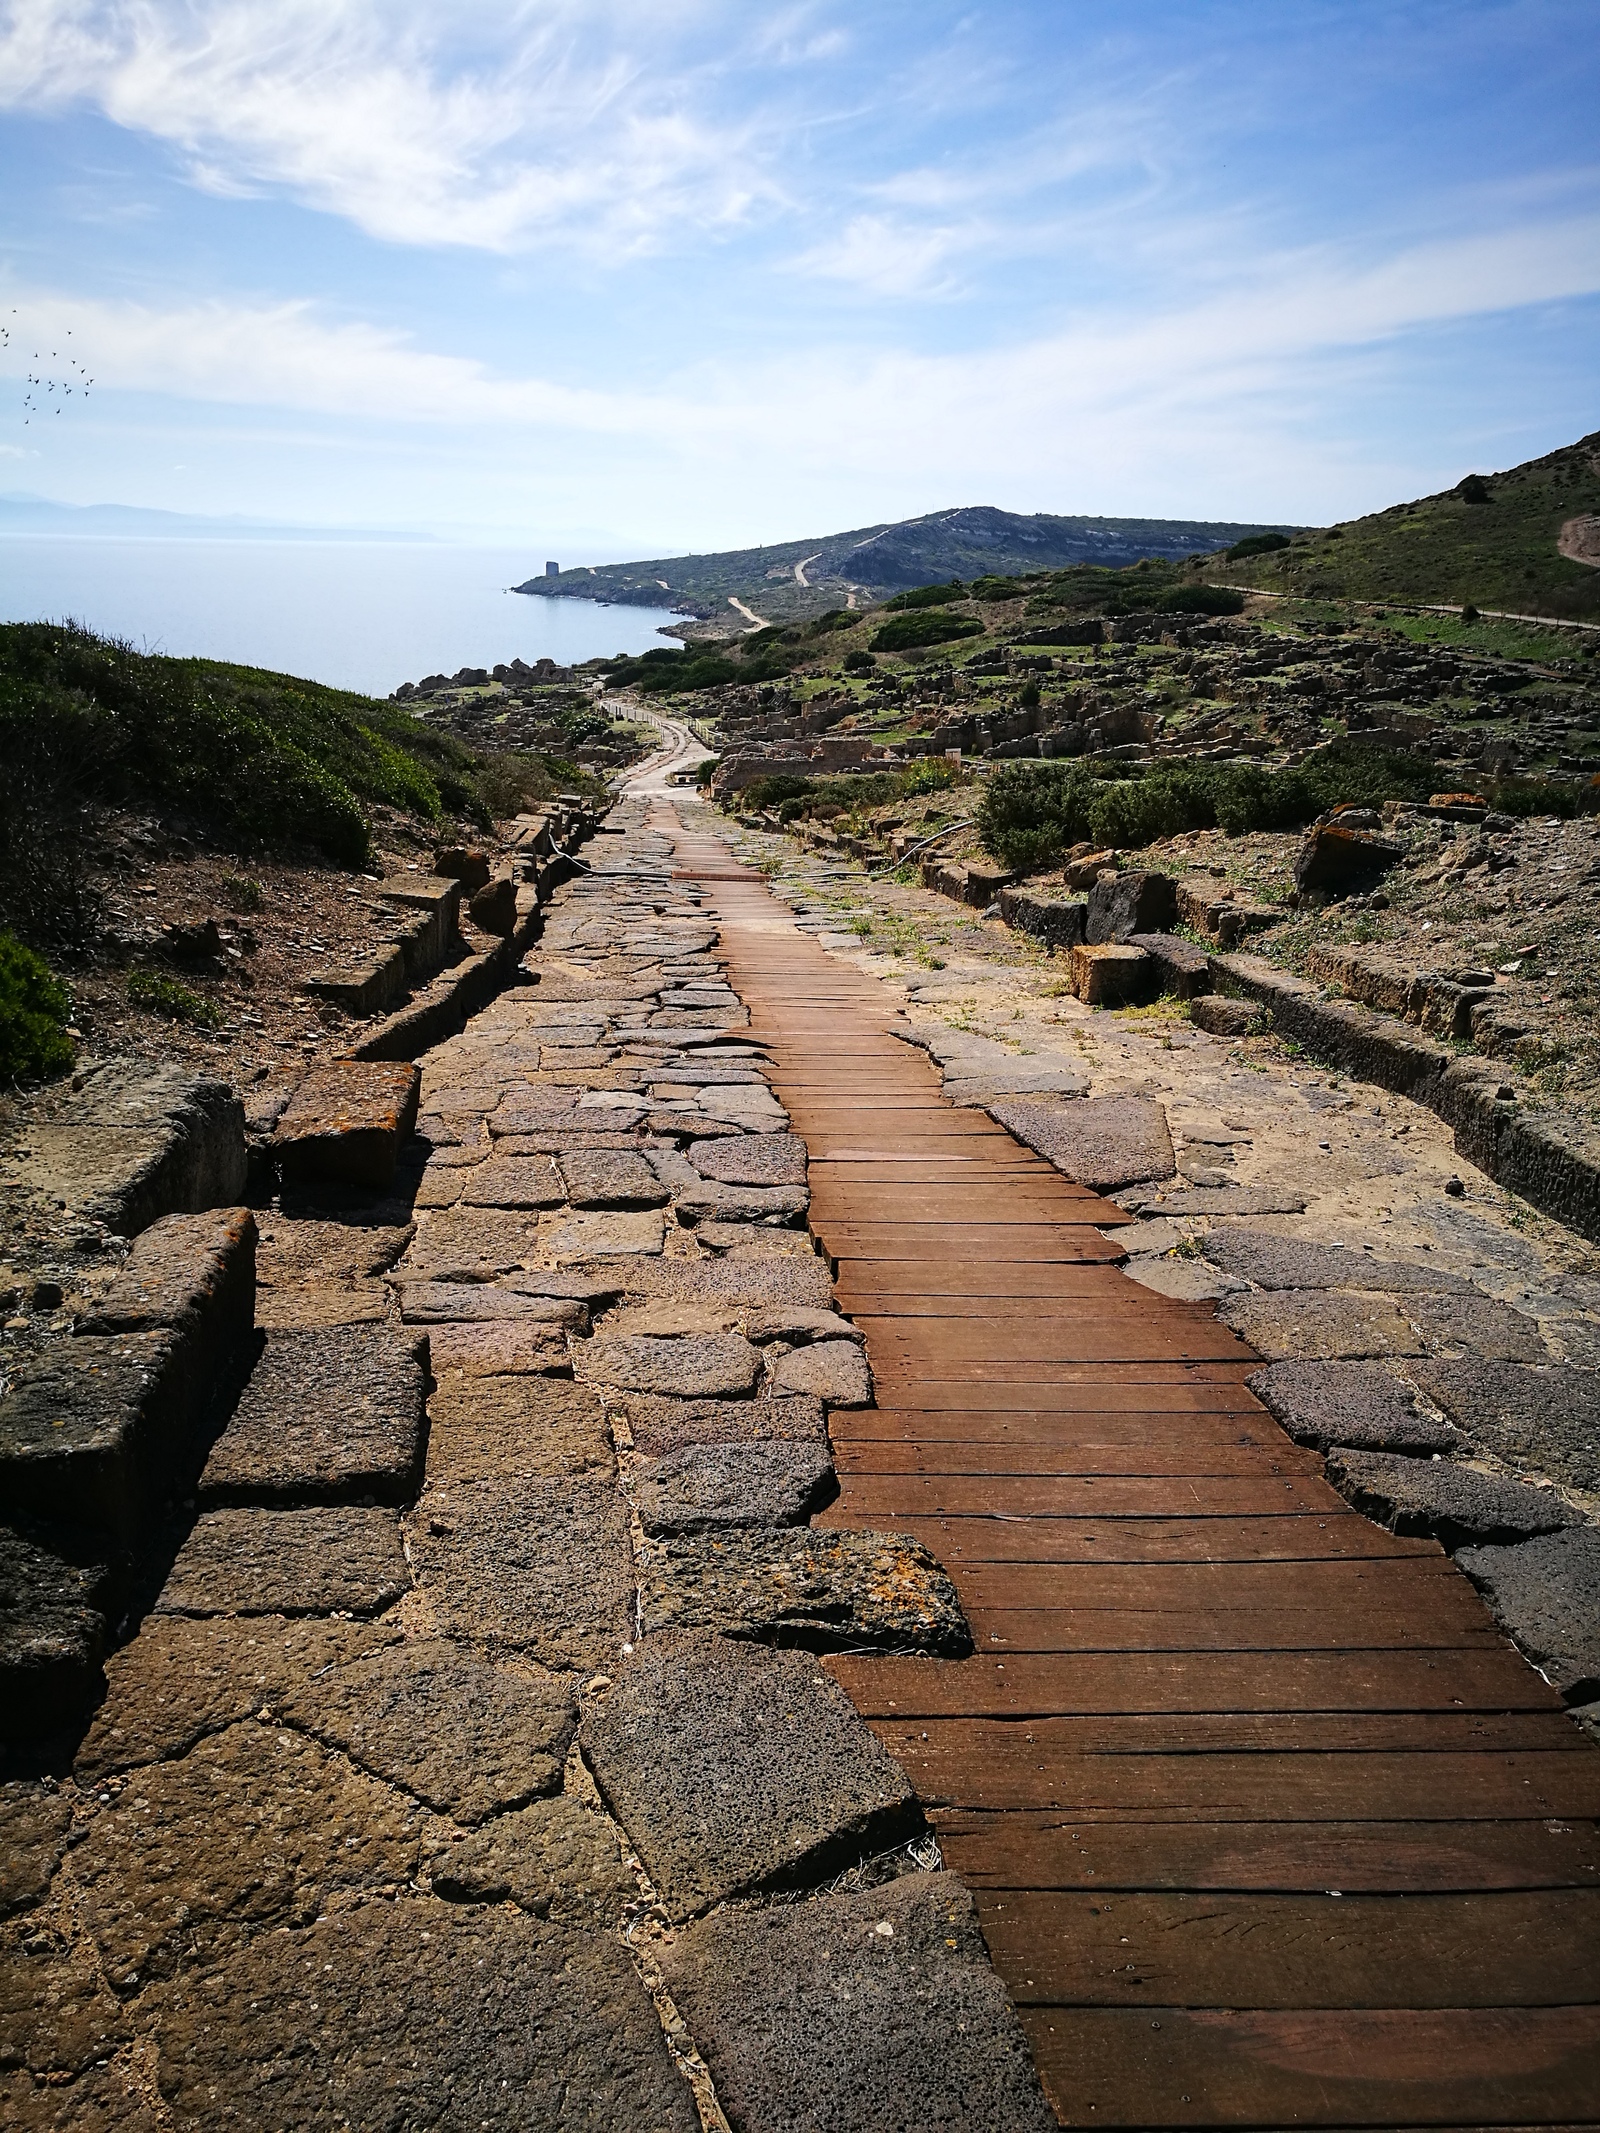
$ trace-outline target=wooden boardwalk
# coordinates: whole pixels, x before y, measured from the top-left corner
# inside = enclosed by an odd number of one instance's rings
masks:
[[[829,1663],[930,1804],[947,1861],[976,1891],[993,1957],[1019,2007],[1058,2118],[1072,2126],[1576,2127],[1600,2122],[1600,1758],[1545,1683],[1498,1635],[1468,1582],[1432,1542],[1394,1538],[1351,1511],[1243,1386],[1257,1359],[1203,1307],[1168,1301],[1125,1279],[1102,1232],[1127,1218],[1017,1145],[981,1112],[952,1107],[926,1057],[888,1033],[896,1002],[801,932],[753,874],[738,881],[723,844],[680,835],[679,865],[707,879],[733,981],[769,1042],[771,1082],[811,1151],[812,1225],[835,1264],[840,1304],[866,1330],[879,1406],[832,1418],[843,1493],[821,1522],[916,1533],[956,1578],[978,1648],[968,1661],[847,1657]]]

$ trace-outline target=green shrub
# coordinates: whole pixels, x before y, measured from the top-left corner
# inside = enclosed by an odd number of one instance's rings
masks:
[[[261,884],[251,876],[229,874],[224,876],[221,884],[223,896],[231,909],[242,914],[259,912],[264,906],[264,894]]]
[[[189,1023],[205,1028],[219,1028],[225,1018],[214,1003],[172,979],[152,971],[137,971],[130,974],[127,983],[127,996],[131,1005],[174,1021]]]
[[[1246,595],[1234,589],[1206,585],[1180,586],[1156,585],[1118,587],[1106,600],[1105,612],[1109,615],[1146,613],[1150,612],[1209,615],[1232,615],[1243,611]]]
[[[978,620],[956,616],[945,610],[932,610],[925,613],[908,613],[895,616],[881,627],[870,641],[872,652],[898,652],[955,640],[983,633],[983,626]]]
[[[0,1082],[40,1081],[65,1072],[72,1064],[75,1049],[65,1030],[70,1011],[67,993],[40,957],[6,931],[0,930]]]
[[[847,654],[842,663],[842,671],[848,674],[861,674],[873,672],[876,667],[875,657],[870,651],[863,649],[856,649]]]
[[[1286,549],[1291,545],[1289,538],[1281,533],[1270,532],[1243,538],[1224,550],[1225,559],[1233,561]]]
[[[971,596],[984,601],[1003,601],[1020,597],[1025,589],[1024,584],[1015,577],[987,574],[974,579],[970,587]]]
[[[833,609],[827,611],[810,624],[806,634],[814,637],[823,636],[836,631],[851,629],[864,619],[859,611],[844,609]]]
[[[958,578],[945,583],[918,587],[897,594],[884,603],[885,609],[892,612],[908,611],[945,605],[952,601],[966,596],[966,589]]]

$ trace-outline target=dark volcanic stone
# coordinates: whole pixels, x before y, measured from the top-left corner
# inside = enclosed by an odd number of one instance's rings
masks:
[[[127,2026],[99,1971],[93,1949],[83,1941],[68,1945],[58,1928],[33,1916],[22,1916],[0,1927],[0,2068],[27,2068],[40,2077],[76,2075],[110,2055],[127,2036]],[[0,2119],[10,2129],[9,2116]]]
[[[1220,1302],[1216,1316],[1268,1359],[1292,1357],[1332,1360],[1421,1355],[1423,1345],[1390,1296],[1327,1290],[1298,1291],[1234,1294]]]
[[[614,1930],[625,1906],[638,1897],[638,1885],[622,1859],[614,1826],[601,1814],[566,1796],[534,1803],[519,1812],[502,1815],[434,1857],[430,1867],[433,1893],[455,1901],[498,1903],[509,1899],[521,1908],[560,1924]]]
[[[499,1321],[551,1327],[553,1333],[566,1329],[581,1330],[587,1325],[587,1308],[579,1301],[551,1297],[542,1292],[526,1293],[504,1286],[464,1281],[444,1282],[407,1282],[401,1290],[402,1318],[409,1324],[485,1324]]]
[[[1303,1213],[1307,1204],[1304,1194],[1268,1188],[1223,1186],[1167,1190],[1154,1203],[1148,1195],[1139,1204],[1147,1207],[1152,1205],[1160,1215],[1237,1217]],[[1124,1198],[1121,1204],[1132,1205],[1131,1199]]]
[[[694,1635],[651,1638],[619,1669],[609,1693],[585,1717],[580,1741],[602,1793],[640,1855],[671,1916],[680,1920],[742,1891],[810,1883],[913,1832],[920,1820],[910,1785],[845,1695],[808,1657]]]
[[[0,1738],[19,1739],[45,1733],[85,1706],[92,1696],[107,1635],[107,1613],[117,1598],[102,1541],[95,1536],[0,1526]]]
[[[1294,1441],[1325,1450],[1335,1444],[1353,1449],[1421,1453],[1459,1449],[1464,1440],[1450,1425],[1417,1412],[1413,1393],[1380,1363],[1284,1360],[1254,1373],[1246,1383]]]
[[[773,1443],[736,1445],[693,1445],[667,1458],[642,1465],[636,1477],[636,1502],[645,1532],[660,1535],[709,1531],[727,1527],[777,1527],[799,1525],[835,1492],[834,1464],[825,1449],[817,1445]]]
[[[623,1392],[716,1399],[749,1395],[759,1381],[762,1366],[759,1351],[739,1334],[695,1334],[680,1338],[627,1337],[613,1338],[597,1335],[583,1350],[578,1360],[584,1379]]]
[[[67,2086],[48,2083],[34,2088],[27,2075],[0,2076],[0,2120],[17,2133],[162,2133],[160,2122],[146,2098],[137,2092],[138,2074],[126,2061],[91,2065]],[[104,2049],[111,2049],[115,2040],[108,2035]]]
[[[158,1327],[135,1333],[80,1337],[54,1342],[22,1370],[0,1404],[0,1493],[6,1512],[94,1525],[134,1545],[170,1488],[188,1476],[178,1473],[201,1392],[188,1375],[184,1335]]]
[[[465,1482],[427,1491],[412,1517],[412,1549],[418,1583],[431,1600],[440,1628],[447,1634],[523,1649],[554,1667],[592,1667],[610,1662],[633,1629],[634,1583],[626,1509],[610,1483],[583,1477],[554,1477],[517,1481]]]
[[[701,1223],[742,1222],[789,1225],[806,1212],[810,1196],[804,1186],[758,1187],[735,1186],[713,1181],[702,1181],[678,1191],[674,1211],[686,1225]]]
[[[565,1152],[558,1158],[571,1204],[578,1209],[648,1208],[663,1205],[671,1195],[641,1153]]]
[[[1535,1489],[1510,1479],[1483,1474],[1444,1459],[1338,1449],[1328,1457],[1329,1477],[1356,1509],[1399,1534],[1431,1534],[1449,1547],[1464,1542],[1520,1540],[1576,1523],[1579,1516],[1550,1491]]]
[[[1331,823],[1314,827],[1294,861],[1294,878],[1298,891],[1339,890],[1370,882],[1405,857],[1405,846]]]
[[[755,1187],[805,1186],[807,1178],[807,1151],[805,1141],[791,1132],[692,1142],[684,1151],[685,1158],[704,1178],[732,1186]]]
[[[365,1062],[346,1059],[317,1067],[302,1081],[277,1122],[272,1149],[285,1177],[301,1182],[338,1181],[383,1188],[392,1180],[401,1144],[407,1139],[417,1118],[420,1072],[411,1063]]]
[[[1430,1354],[1463,1355],[1526,1363],[1550,1360],[1536,1322],[1507,1304],[1479,1293],[1409,1294],[1402,1303],[1406,1315],[1420,1331]]]
[[[549,1156],[514,1158],[500,1155],[475,1167],[465,1181],[459,1197],[463,1207],[531,1209],[560,1207],[566,1200],[566,1186]]]
[[[1265,1017],[1261,1008],[1253,1002],[1212,993],[1202,995],[1190,1001],[1190,1017],[1195,1026],[1209,1034],[1220,1037],[1241,1037],[1257,1034],[1265,1027]]]
[[[1176,882],[1169,876],[1153,871],[1130,870],[1113,873],[1103,872],[1089,892],[1084,939],[1091,944],[1128,941],[1133,934],[1164,934],[1177,920]]]
[[[36,1901],[44,1894],[71,1839],[72,1811],[69,1800],[34,1783],[16,1782],[0,1785],[0,1915]]]
[[[1448,1291],[1474,1293],[1464,1278],[1416,1261],[1387,1260],[1342,1247],[1254,1230],[1231,1228],[1212,1232],[1202,1240],[1202,1251],[1216,1264],[1264,1289],[1344,1289],[1406,1294],[1416,1291]]]
[[[1486,1595],[1498,1622],[1570,1702],[1581,1703],[1600,1696],[1600,1529],[1582,1525],[1512,1546],[1462,1548],[1456,1559]]]
[[[607,1395],[611,1418],[626,1427],[639,1454],[651,1458],[663,1457],[691,1445],[785,1442],[826,1445],[827,1431],[820,1399],[801,1395],[728,1401],[672,1398],[652,1395],[630,1393]]]
[[[383,1509],[329,1507],[287,1511],[243,1507],[202,1513],[178,1555],[155,1607],[159,1614],[215,1615],[380,1613],[411,1587],[395,1514]]]
[[[739,2133],[927,2133],[1051,2133],[1057,2121],[1043,2097],[1015,2011],[988,1960],[971,1897],[952,1874],[909,1874],[878,1888],[765,1910],[725,1912],[682,1933],[662,1953],[665,1982],[707,2062],[729,2123]]]
[[[454,1373],[443,1380],[429,1402],[430,1428],[427,1468],[430,1482],[436,1486],[451,1482],[589,1472],[608,1479],[614,1468],[613,1448],[600,1402],[592,1389],[531,1374],[482,1376]]]
[[[384,1324],[272,1333],[200,1477],[199,1496],[207,1504],[345,1502],[363,1497],[389,1503],[408,1501],[421,1477],[427,1340]]]
[[[728,1636],[830,1649],[870,1645],[962,1656],[971,1650],[971,1636],[952,1581],[918,1541],[890,1533],[791,1529],[742,1530],[653,1541],[640,1555],[641,1623],[643,1630],[714,1629]]]
[[[775,1394],[816,1396],[830,1407],[862,1407],[870,1405],[873,1397],[871,1373],[862,1347],[848,1340],[826,1339],[793,1349],[779,1360],[771,1378]]]
[[[1164,1105],[1147,1099],[1127,1097],[1045,1102],[1011,1099],[996,1100],[985,1107],[996,1121],[1069,1178],[1099,1191],[1173,1176],[1175,1162]]]
[[[1538,1369],[1507,1362],[1461,1361],[1420,1364],[1409,1373],[1422,1390],[1474,1441],[1493,1449],[1512,1464],[1538,1471],[1578,1488],[1600,1488],[1600,1376],[1564,1365]]]
[[[243,1207],[163,1217],[138,1237],[116,1278],[76,1328],[79,1333],[131,1333],[162,1327],[182,1331],[200,1346],[195,1358],[205,1369],[214,1369],[229,1346],[248,1337],[253,1318],[257,1233],[255,1215]]]
[[[211,1970],[183,1978],[165,1998],[159,2040],[158,2084],[178,2123],[199,2133],[258,2133],[269,2126],[304,2133],[447,2133],[483,2125],[560,2129],[560,2133],[696,2133],[698,2122],[688,2086],[672,2064],[655,2011],[621,1942],[604,1935],[571,1933],[515,1914],[407,1898],[341,1912],[286,1940],[275,1935]]]
[[[537,1257],[538,1214],[533,1210],[456,1206],[425,1210],[419,1215],[415,1235],[397,1271],[406,1282],[474,1283],[521,1266]]]

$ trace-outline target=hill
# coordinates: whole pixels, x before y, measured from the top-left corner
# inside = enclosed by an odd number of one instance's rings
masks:
[[[1207,578],[1315,599],[1439,603],[1600,622],[1600,431],[1569,446],[1498,474],[1467,476],[1453,488],[1354,521],[1296,534],[1284,549],[1252,557],[1211,559]]]
[[[725,619],[734,627],[739,605],[771,622],[804,621],[831,609],[865,606],[903,590],[956,578],[1057,569],[1088,563],[1119,569],[1147,558],[1174,560],[1212,552],[1246,537],[1294,529],[1211,522],[1016,514],[991,507],[968,507],[759,548],[565,570],[557,577],[534,577],[514,589],[525,594],[652,606],[669,604],[702,620]]]

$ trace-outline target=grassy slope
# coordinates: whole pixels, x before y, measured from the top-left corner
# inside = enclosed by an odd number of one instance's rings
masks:
[[[1206,567],[1209,578],[1313,597],[1475,604],[1482,608],[1600,622],[1600,570],[1567,560],[1556,547],[1562,525],[1570,518],[1600,513],[1600,438],[1600,431],[1545,457],[1488,478],[1489,502],[1470,502],[1452,490],[1296,540],[1289,550],[1232,564],[1219,559]]]

